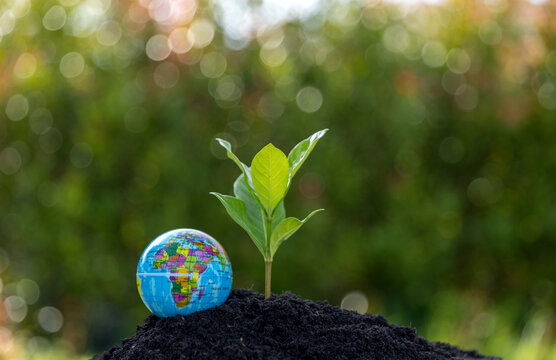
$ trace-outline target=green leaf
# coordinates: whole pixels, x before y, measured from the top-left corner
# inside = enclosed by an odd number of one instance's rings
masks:
[[[264,210],[258,202],[256,197],[248,191],[243,179],[243,175],[240,175],[234,183],[234,195],[245,203],[247,210],[247,214],[252,222],[258,225],[257,227],[264,240],[264,227],[266,223],[263,217],[265,213],[261,214]],[[282,200],[276,207],[272,216],[272,227],[271,232],[285,217],[284,201]]]
[[[257,233],[256,223],[252,223],[247,213],[247,209],[245,203],[241,200],[227,195],[223,195],[212,191],[211,194],[218,198],[225,208],[230,217],[246,231],[264,257],[266,253],[266,243],[263,235],[261,238]]]
[[[274,211],[272,218],[272,229],[275,229],[278,225],[285,217],[284,199],[277,206]]]
[[[233,187],[234,195],[244,203],[246,208],[247,216],[252,226],[253,235],[260,241],[266,244],[262,217],[262,212],[264,211],[258,203],[255,197],[248,189],[244,180],[244,176],[242,173],[235,181]]]
[[[289,217],[282,220],[274,230],[271,237],[270,244],[270,255],[272,260],[275,253],[280,245],[297,231],[304,223],[316,213],[325,210],[323,209],[319,209],[310,213],[304,220],[300,220],[294,217]]]
[[[288,156],[288,160],[290,169],[290,182],[291,180],[312,151],[319,139],[323,137],[328,130],[329,129],[324,129],[317,132],[311,136],[303,140],[296,145],[290,152]]]
[[[247,180],[247,184],[252,187],[251,175],[250,168],[239,160],[239,159],[232,151],[231,145],[228,141],[218,138],[216,138],[216,140],[222,147],[226,149],[228,158],[232,160],[241,170],[244,175],[246,176]]]
[[[269,216],[272,215],[274,209],[282,199],[286,193],[289,177],[289,167],[288,160],[283,152],[278,149],[271,144],[269,144],[260,151],[254,156],[251,166],[251,173],[253,185],[261,204],[264,208]]]

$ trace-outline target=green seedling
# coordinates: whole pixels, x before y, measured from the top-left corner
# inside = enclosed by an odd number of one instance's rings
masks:
[[[292,179],[311,152],[320,138],[324,136],[328,129],[324,129],[297,144],[291,151],[287,157],[282,151],[269,144],[259,151],[252,160],[250,167],[241,162],[237,156],[233,153],[229,142],[221,139],[216,139],[220,145],[226,149],[228,157],[239,167],[242,172],[233,184],[233,192],[235,196],[224,195],[214,192],[210,193],[219,199],[232,219],[245,230],[263,256],[265,263],[265,298],[269,298],[271,291],[271,271],[273,258],[280,245],[291,236],[310,218],[316,213],[325,209],[315,210],[302,220],[292,217],[285,217],[284,198],[291,184]]]

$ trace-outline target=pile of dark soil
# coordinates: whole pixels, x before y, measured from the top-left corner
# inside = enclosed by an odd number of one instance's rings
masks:
[[[116,346],[94,359],[147,359],[151,360],[166,359],[405,359],[497,359],[483,356],[474,351],[464,351],[444,343],[430,342],[418,336],[413,328],[389,324],[384,317],[367,314],[363,315],[331,306],[326,302],[314,302],[305,300],[291,293],[287,293],[264,300],[263,295],[246,290],[234,290],[224,305],[187,316],[178,316],[167,318],[159,318],[153,315],[148,316],[133,337],[123,340],[122,346]]]

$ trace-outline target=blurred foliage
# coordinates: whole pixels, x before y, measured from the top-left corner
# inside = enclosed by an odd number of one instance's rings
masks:
[[[113,1],[108,0],[56,1],[0,0],[0,301],[0,358],[99,352],[131,334],[147,312],[135,289],[135,267],[142,250],[154,237],[172,228],[193,227],[210,233],[226,248],[234,266],[234,286],[263,290],[263,263],[249,239],[226,215],[209,191],[228,193],[238,171],[213,140],[215,136],[228,139],[241,159],[250,159],[259,148],[271,141],[286,152],[298,141],[326,126],[331,130],[293,184],[288,200],[292,216],[301,216],[317,206],[327,209],[285,246],[275,260],[273,291],[290,290],[309,299],[326,299],[336,306],[347,292],[358,289],[368,297],[369,311],[384,313],[391,321],[414,326],[425,336],[513,359],[556,359],[554,336],[556,212],[556,114],[555,6],[551,3],[501,0],[452,1],[438,5],[405,5],[371,1],[313,2],[313,6],[258,4],[216,1],[199,4],[193,0]]]

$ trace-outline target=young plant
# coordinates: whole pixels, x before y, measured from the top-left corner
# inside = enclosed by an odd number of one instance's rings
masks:
[[[312,212],[304,219],[300,220],[294,217],[285,217],[284,198],[291,184],[292,179],[311,152],[320,138],[324,136],[328,129],[324,129],[297,144],[286,157],[284,153],[271,144],[267,145],[256,154],[249,167],[240,161],[232,151],[230,142],[220,139],[216,139],[222,147],[226,149],[228,158],[234,161],[242,172],[233,184],[233,190],[235,197],[212,192],[210,193],[219,199],[232,219],[245,230],[263,256],[265,263],[265,298],[269,298],[271,291],[271,269],[274,256],[279,246],[290,237],[311,217],[316,213],[325,209],[319,209]]]

